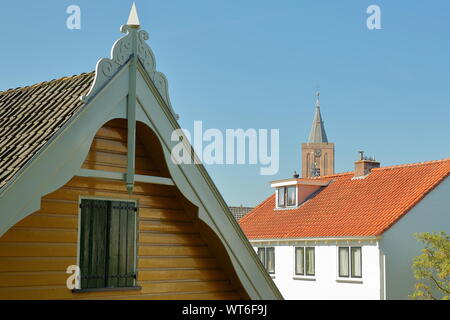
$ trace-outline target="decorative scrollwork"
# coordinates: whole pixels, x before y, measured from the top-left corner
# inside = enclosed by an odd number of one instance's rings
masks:
[[[133,32],[136,32],[128,25],[121,26],[121,32],[127,34],[116,41],[113,46],[111,52],[111,58],[103,58],[97,61],[95,78],[90,90],[86,95],[81,97],[82,102],[86,102],[98,92],[116,73],[129,59],[133,53]],[[168,83],[166,77],[161,73],[156,71],[156,61],[153,52],[146,42],[149,38],[148,32],[141,30],[137,32],[137,55],[137,56],[147,72],[161,96],[175,117],[178,118],[171,105],[168,92]]]
[[[114,62],[107,59],[105,59],[101,65],[102,71],[105,76],[110,77],[114,74],[117,69],[117,67],[112,63]]]
[[[147,44],[145,41],[149,39],[148,33],[146,31],[142,30],[138,32],[138,58],[139,56],[141,62],[146,70],[149,74],[153,74],[156,69],[156,64],[154,55],[151,49]]]

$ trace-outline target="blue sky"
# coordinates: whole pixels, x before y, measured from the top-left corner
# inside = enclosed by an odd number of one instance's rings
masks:
[[[172,104],[181,117],[180,126],[192,130],[194,120],[202,120],[204,128],[280,128],[280,170],[275,176],[261,176],[257,165],[215,165],[206,167],[229,205],[255,205],[270,194],[269,181],[289,177],[294,170],[300,171],[300,145],[307,139],[314,111],[314,92],[320,87],[322,112],[329,141],[336,143],[336,172],[351,171],[359,150],[365,150],[368,155],[374,155],[384,166],[440,159],[450,157],[450,89],[450,44],[448,37],[450,26],[450,2],[445,0],[425,1],[410,0],[384,1],[347,0],[343,1],[320,0],[300,1],[231,0],[225,1],[142,1],[136,1],[142,27],[151,34],[148,42],[157,57],[157,69],[167,75]],[[61,1],[18,1],[1,1],[0,20],[2,35],[0,57],[0,90],[16,87],[93,70],[98,59],[108,56],[113,42],[120,37],[119,26],[126,22],[132,1],[87,1],[83,0]],[[368,30],[366,26],[366,9],[371,3],[381,7],[381,30]],[[66,29],[66,9],[71,3],[81,7],[81,30]]]

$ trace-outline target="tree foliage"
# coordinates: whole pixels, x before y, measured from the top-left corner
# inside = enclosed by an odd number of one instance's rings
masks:
[[[413,299],[436,300],[450,300],[450,236],[443,232],[437,233],[423,233],[415,234],[415,237],[424,244],[421,255],[414,258],[412,266],[414,276],[418,281],[415,285],[414,291],[409,297]]]

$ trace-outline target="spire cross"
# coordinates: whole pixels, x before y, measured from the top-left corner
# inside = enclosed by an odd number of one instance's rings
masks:
[[[315,93],[316,97],[316,107],[320,107],[320,101],[319,96],[320,98],[320,92],[318,91]]]

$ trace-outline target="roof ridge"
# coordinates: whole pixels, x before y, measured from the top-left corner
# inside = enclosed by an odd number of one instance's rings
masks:
[[[26,90],[46,85],[56,82],[60,81],[73,80],[73,79],[78,77],[85,76],[85,75],[95,73],[95,71],[92,71],[88,72],[84,72],[80,74],[76,74],[71,76],[64,76],[60,78],[50,80],[46,81],[40,82],[26,86],[14,88],[10,88],[3,91],[0,91],[0,95],[6,94],[10,93],[14,91]]]
[[[374,171],[377,171],[393,169],[409,167],[420,166],[433,164],[445,162],[450,162],[450,158],[443,158],[445,159],[441,159],[428,161],[413,163],[396,165],[383,167],[371,169]]]
[[[336,177],[348,175],[353,174],[355,173],[352,171],[346,171],[348,172],[337,173],[323,176],[313,177],[308,178],[306,179],[317,180],[321,180],[323,179]]]
[[[408,167],[410,167],[419,166],[432,164],[446,162],[450,162],[450,158],[442,158],[444,159],[433,160],[421,162],[396,165],[388,166],[377,168],[373,168],[372,171],[377,171],[393,169]],[[346,171],[348,172],[337,173],[323,176],[313,177],[308,178],[306,179],[317,180],[326,179],[348,175],[354,174],[354,171]]]

